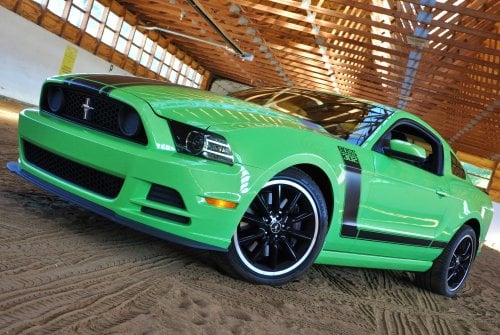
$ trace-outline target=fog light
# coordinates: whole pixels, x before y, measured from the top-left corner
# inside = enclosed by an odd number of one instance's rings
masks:
[[[51,112],[56,113],[60,111],[63,105],[64,101],[64,95],[63,90],[59,87],[49,87],[47,91],[47,97],[46,95],[48,106]]]
[[[238,204],[236,203],[220,199],[210,198],[205,198],[206,202],[211,205],[220,208],[225,208],[232,209],[236,208]]]
[[[120,111],[118,119],[120,131],[126,136],[131,137],[135,136],[138,132],[140,127],[140,120],[138,115],[135,110],[125,107]]]

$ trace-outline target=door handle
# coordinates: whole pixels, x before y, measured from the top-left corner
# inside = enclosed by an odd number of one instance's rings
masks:
[[[436,190],[436,193],[440,198],[448,196],[448,194],[444,191],[440,190]]]

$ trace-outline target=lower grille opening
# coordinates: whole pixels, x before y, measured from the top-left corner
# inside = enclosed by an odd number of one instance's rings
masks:
[[[186,207],[181,196],[177,190],[164,186],[156,184],[152,184],[149,192],[146,199],[157,202],[178,208],[182,209],[186,209]]]
[[[190,222],[190,218],[183,216],[166,212],[164,211],[158,210],[148,207],[142,207],[141,210],[142,212],[147,214],[165,219],[183,224],[188,225]]]
[[[123,185],[124,179],[102,172],[60,156],[39,147],[23,139],[22,143],[26,160],[31,164],[39,168],[64,180],[93,192],[109,198],[116,198],[118,195]]]

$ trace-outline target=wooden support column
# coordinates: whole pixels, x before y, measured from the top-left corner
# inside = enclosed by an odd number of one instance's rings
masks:
[[[496,165],[488,187],[488,192],[492,200],[496,202],[500,202],[500,164],[496,161]]]

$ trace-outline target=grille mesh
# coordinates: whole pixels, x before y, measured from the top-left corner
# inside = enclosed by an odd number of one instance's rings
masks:
[[[81,187],[109,198],[116,198],[121,189],[124,179],[93,169],[52,153],[37,146],[23,139],[24,156],[28,162],[60,178]]]
[[[90,91],[87,92],[80,88],[77,89],[64,86],[59,86],[62,90],[64,94],[64,101],[61,110],[55,113],[50,110],[47,100],[47,93],[50,87],[54,87],[56,85],[48,85],[44,88],[44,92],[41,101],[41,107],[46,111],[72,121],[122,138],[143,144],[147,144],[147,138],[141,121],[138,133],[132,137],[124,135],[120,129],[119,122],[119,115],[124,109],[133,110],[133,108],[125,104],[101,94]],[[90,99],[90,104],[93,109],[90,111],[88,120],[83,119],[84,111],[83,105],[86,103],[87,99]]]
[[[65,100],[63,109],[60,115],[71,119],[76,122],[89,124],[99,128],[105,129],[116,134],[120,134],[120,131],[118,123],[118,114],[120,110],[120,106],[118,104],[103,98],[92,97],[92,106],[94,109],[91,114],[90,120],[88,122],[82,119],[83,111],[82,104],[84,104],[88,96],[77,91],[73,91],[65,89],[64,93]]]

